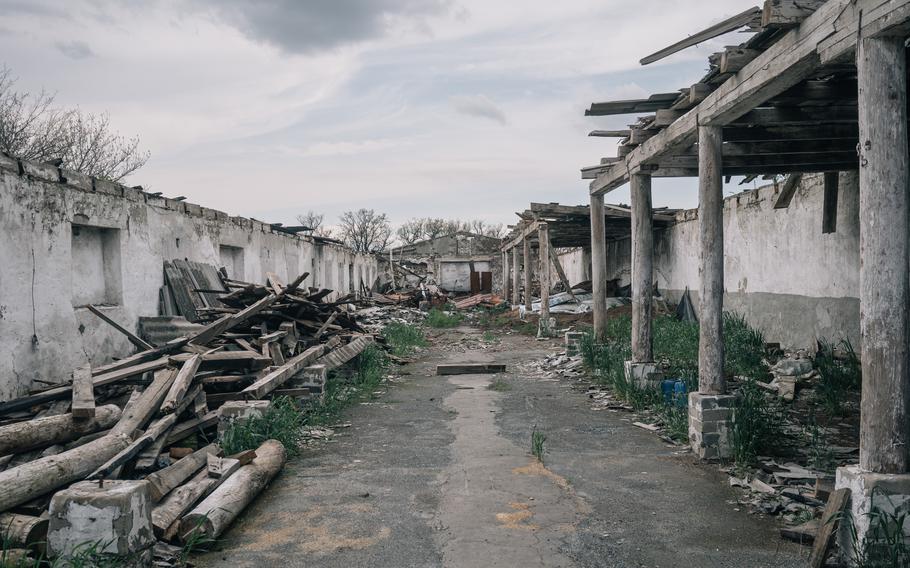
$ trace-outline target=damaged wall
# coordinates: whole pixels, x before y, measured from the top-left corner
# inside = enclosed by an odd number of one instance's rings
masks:
[[[164,260],[182,259],[226,266],[232,277],[263,283],[265,271],[274,272],[286,282],[305,270],[312,274],[304,284],[346,291],[357,288],[359,278],[371,283],[377,273],[376,258],[353,254],[346,248],[332,244],[315,244],[311,239],[274,231],[269,225],[189,203],[153,196],[131,188],[65,171],[49,165],[18,162],[0,155],[0,264],[0,401],[26,394],[28,389],[68,379],[73,369],[88,362],[96,366],[133,352],[125,338],[85,309],[85,303],[98,303],[105,314],[135,332],[139,316],[157,315]]]
[[[806,175],[787,209],[773,209],[778,189],[772,185],[724,199],[725,309],[742,313],[750,323],[763,331],[767,341],[779,342],[786,347],[814,347],[815,338],[839,339],[847,338],[859,349],[859,241],[858,180],[855,173],[842,173],[840,177],[836,233],[822,234],[823,175]],[[688,286],[697,308],[699,281],[699,250],[697,209],[677,213],[678,223],[655,234],[655,276],[659,289],[675,302]],[[622,284],[628,284],[630,277],[630,240],[626,239],[607,244],[608,278],[619,278]]]

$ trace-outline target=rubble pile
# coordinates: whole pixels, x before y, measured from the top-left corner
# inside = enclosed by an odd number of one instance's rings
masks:
[[[284,465],[287,449],[275,440],[263,442],[258,449],[225,456],[219,440],[235,421],[263,415],[276,397],[290,397],[299,401],[320,399],[328,371],[354,359],[373,339],[345,308],[346,301],[326,302],[331,290],[302,289],[307,273],[286,285],[270,274],[267,286],[223,279],[225,291],[217,295],[188,284],[172,295],[185,304],[194,298],[189,289],[209,297],[194,310],[196,324],[188,334],[154,346],[103,317],[140,348],[137,353],[101,367],[76,369],[71,381],[0,404],[0,532],[13,548],[25,549],[18,554],[63,556],[82,543],[71,542],[67,528],[77,521],[84,530],[78,537],[101,542],[104,553],[155,558],[155,566],[168,566],[175,548],[163,543],[181,543],[216,538]],[[113,510],[112,518],[125,513],[135,517],[126,539],[122,523],[101,521],[88,524],[74,517],[87,507]],[[176,274],[172,274],[167,283],[174,293]],[[313,432],[314,438],[328,434]]]

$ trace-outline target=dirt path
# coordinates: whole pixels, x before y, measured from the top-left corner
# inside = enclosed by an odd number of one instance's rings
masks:
[[[351,409],[348,417],[353,424],[329,442],[295,460],[231,530],[217,550],[198,559],[201,566],[263,567],[266,563],[313,567],[433,567],[543,566],[666,567],[688,564],[700,567],[795,567],[804,565],[805,550],[779,540],[773,523],[735,510],[735,495],[712,469],[702,467],[616,413],[591,411],[584,394],[555,379],[532,378],[519,370],[522,364],[558,349],[555,343],[508,335],[495,347],[460,352],[481,343],[479,331],[461,328],[441,335],[421,361],[404,369],[411,374],[377,400]],[[487,388],[493,375],[433,376],[435,364],[445,361],[495,361],[509,364],[502,393]],[[535,425],[547,436],[544,466],[530,456],[530,434]]]

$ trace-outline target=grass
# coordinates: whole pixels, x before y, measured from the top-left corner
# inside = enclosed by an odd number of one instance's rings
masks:
[[[776,398],[770,399],[764,390],[755,384],[754,379],[746,379],[740,387],[734,410],[730,441],[733,460],[739,465],[747,465],[752,463],[757,455],[778,445],[783,437],[783,409]]]
[[[13,559],[12,554],[12,547],[9,541],[4,539],[0,553],[0,568],[118,568],[128,566],[133,559],[129,556],[118,556],[102,552],[107,545],[102,542],[87,542],[76,546],[72,554],[64,557],[57,558],[52,561],[42,557],[35,558]]]
[[[667,401],[659,390],[640,387],[625,379],[624,362],[631,359],[631,316],[624,316],[607,320],[603,342],[596,342],[592,333],[585,333],[580,344],[580,353],[586,367],[593,372],[595,380],[612,388],[617,397],[631,405],[635,411],[651,410],[660,418],[668,435],[673,439],[682,442],[688,440],[688,412],[685,404],[681,406],[675,400]],[[687,393],[697,389],[699,327],[697,323],[681,322],[670,316],[654,318],[652,328],[654,357],[669,378],[684,381]],[[732,313],[725,313],[723,323],[727,374],[746,377],[748,381],[767,377],[767,371],[762,361],[764,354],[764,339],[761,333],[748,325],[743,317]],[[770,420],[776,415],[757,400],[763,394],[750,391],[750,397],[740,432],[744,455],[752,455],[757,447],[763,447],[769,440],[771,428],[764,419]],[[760,426],[762,431],[750,431]]]
[[[322,402],[313,402],[306,408],[303,423],[308,426],[328,425],[338,421],[342,412],[347,406],[371,396],[380,385],[389,365],[389,361],[382,349],[374,345],[369,345],[354,361],[352,371],[335,370],[330,373],[325,384]]]
[[[841,523],[845,523],[850,533],[853,551],[852,563],[859,568],[910,568],[910,547],[904,534],[904,527],[910,517],[910,513],[895,507],[890,498],[876,488],[873,492],[873,502],[884,499],[890,503],[887,510],[873,504],[867,515],[869,519],[869,529],[864,540],[860,539],[849,509],[837,517]]]
[[[543,464],[543,456],[545,452],[545,448],[546,436],[538,430],[536,424],[533,428],[531,436],[531,453]]]
[[[495,334],[491,331],[487,330],[483,334],[482,338],[485,343],[494,343],[498,341],[498,339]]]
[[[304,415],[297,402],[288,397],[276,397],[267,411],[260,416],[256,416],[243,420],[236,420],[228,426],[222,437],[221,444],[225,454],[230,455],[244,451],[258,448],[265,440],[274,439],[282,443],[289,455],[295,455],[298,451],[298,447],[301,436],[301,428],[304,422]]]
[[[425,321],[428,326],[435,328],[450,328],[458,326],[463,321],[463,317],[460,313],[443,311],[437,308],[433,308],[428,313]]]
[[[861,384],[861,365],[851,343],[847,340],[843,340],[836,345],[823,339],[819,340],[820,349],[815,359],[815,365],[820,375],[820,379],[816,389],[819,404],[825,413],[830,416],[843,416],[846,412],[845,403],[848,393],[858,391]],[[835,357],[835,351],[838,347],[846,355],[841,361]]]
[[[382,329],[381,334],[393,355],[404,357],[411,355],[418,347],[426,347],[428,344],[423,332],[418,327],[404,323],[393,322],[388,324]]]
[[[509,391],[513,388],[508,382],[501,378],[496,377],[487,387],[487,389],[498,392],[504,392]]]

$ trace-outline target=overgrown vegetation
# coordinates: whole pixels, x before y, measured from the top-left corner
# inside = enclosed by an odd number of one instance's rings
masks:
[[[868,513],[869,528],[865,538],[861,540],[856,529],[856,525],[849,510],[839,516],[839,522],[845,523],[850,533],[853,552],[852,564],[858,568],[910,568],[910,547],[907,543],[904,531],[910,515],[907,511],[896,508],[887,495],[876,489],[873,493],[873,501],[887,500],[889,504],[887,510],[874,505]]]
[[[119,568],[129,566],[133,559],[129,556],[118,556],[102,552],[108,545],[103,542],[86,542],[75,547],[71,555],[64,557],[57,558],[51,561],[41,556],[34,558],[19,558],[14,556],[13,548],[8,540],[4,540],[0,552],[0,568]]]
[[[730,435],[731,449],[734,461],[741,466],[751,463],[759,453],[769,449],[781,440],[782,433],[783,410],[776,398],[772,401],[752,378],[747,378],[740,386],[737,398]]]
[[[381,334],[390,348],[393,355],[404,357],[408,356],[413,353],[416,348],[421,347],[426,347],[428,343],[423,333],[418,327],[404,323],[393,322],[386,325],[382,330]]]
[[[225,454],[230,455],[244,451],[258,448],[265,441],[271,439],[279,440],[291,456],[298,452],[298,445],[301,438],[301,428],[304,422],[304,415],[296,401],[288,397],[276,397],[267,411],[260,416],[254,416],[247,419],[234,421],[226,429],[220,442]]]
[[[611,387],[616,395],[637,411],[649,410],[658,416],[670,437],[678,441],[688,440],[688,414],[686,402],[678,397],[697,389],[699,324],[679,321],[670,316],[655,318],[652,325],[654,358],[663,369],[667,378],[685,384],[684,392],[666,395],[656,388],[643,388],[626,379],[623,363],[631,358],[631,317],[625,316],[608,320],[603,342],[597,343],[591,333],[586,333],[581,340],[580,351],[586,367],[592,371],[596,380]],[[734,444],[741,444],[738,451],[739,459],[750,459],[758,450],[766,447],[775,440],[780,422],[779,407],[768,400],[753,381],[767,377],[767,370],[762,361],[764,354],[764,338],[759,331],[749,326],[742,316],[725,312],[723,323],[727,374],[746,378],[742,387],[747,391],[738,433],[734,435]]]
[[[543,457],[545,450],[544,446],[547,438],[543,433],[538,430],[536,424],[533,428],[531,436],[531,453],[543,464]]]
[[[369,345],[353,362],[353,371],[339,370],[330,372],[326,382],[322,401],[311,403],[305,407],[303,423],[308,426],[328,425],[337,422],[343,410],[348,406],[356,402],[372,396],[388,369],[389,363],[384,351],[376,345]]]
[[[434,307],[428,313],[425,321],[428,326],[435,328],[450,328],[458,326],[463,321],[463,316],[456,312],[447,312]]]
[[[843,416],[846,411],[845,403],[848,393],[858,390],[861,384],[861,365],[851,343],[847,340],[842,340],[837,345],[822,339],[819,342],[819,349],[815,361],[815,365],[819,373],[820,377],[816,390],[818,401],[824,412],[830,416]],[[841,358],[836,357],[837,350],[841,353]]]

